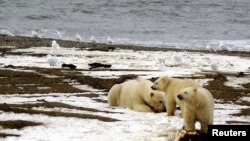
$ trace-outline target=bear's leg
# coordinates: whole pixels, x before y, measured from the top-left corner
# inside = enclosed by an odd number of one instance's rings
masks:
[[[168,101],[166,105],[167,112],[167,116],[174,116],[174,113],[176,109],[176,103],[174,102],[170,102]]]
[[[133,110],[140,112],[154,112],[149,106],[142,104],[134,104],[133,106]]]
[[[201,126],[201,131],[206,133],[208,129],[208,122],[200,122]]]
[[[195,131],[195,116],[194,111],[188,110],[184,107],[183,111],[183,115],[184,125],[186,131]]]
[[[180,108],[181,112],[179,116],[182,118],[183,118],[183,105],[184,104],[180,105]]]

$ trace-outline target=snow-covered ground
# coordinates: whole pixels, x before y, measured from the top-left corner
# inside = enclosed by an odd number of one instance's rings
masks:
[[[229,56],[210,54],[199,53],[185,52],[176,52],[170,51],[166,52],[156,51],[143,51],[121,50],[117,49],[117,50],[111,52],[95,51],[81,50],[74,48],[64,48],[62,47],[56,51],[55,55],[58,58],[59,62],[57,67],[61,67],[61,63],[71,63],[77,65],[78,68],[84,69],[88,68],[88,63],[99,62],[112,64],[112,69],[135,69],[156,70],[163,71],[169,75],[188,74],[192,73],[201,69],[210,69],[211,64],[214,63],[218,65],[218,69],[224,71],[230,70],[231,71],[249,71],[249,58],[242,58],[235,56]],[[13,56],[9,55],[7,56],[1,57],[1,63],[6,65],[10,64],[14,65],[23,66],[50,67],[47,62],[48,57],[21,56]],[[32,47],[34,48],[22,49],[17,49],[12,52],[19,52],[29,54],[49,54],[54,55],[54,50],[50,47]],[[174,58],[177,54],[181,58],[182,62],[176,62]],[[165,61],[158,61],[163,60]]]
[[[77,97],[78,93],[73,94],[65,93],[62,94],[54,93],[48,94],[24,94],[0,95],[0,103],[16,104],[31,103],[36,103],[40,99],[51,102],[60,102],[75,106],[91,108],[106,111],[114,112],[116,113],[97,112],[93,112],[81,110],[62,108],[51,108],[39,107],[33,108],[34,110],[51,111],[58,111],[72,113],[79,113],[97,115],[121,120],[116,122],[105,122],[93,119],[85,119],[66,117],[52,117],[45,115],[37,115],[10,113],[0,111],[0,120],[25,120],[44,123],[42,125],[24,128],[19,130],[13,129],[1,129],[1,132],[22,135],[19,137],[7,137],[3,140],[10,141],[14,140],[45,141],[62,141],[66,140],[79,141],[95,141],[99,140],[106,141],[125,141],[129,140],[133,141],[164,140],[170,140],[174,138],[174,134],[169,134],[173,131],[181,129],[183,122],[178,113],[173,117],[167,117],[165,113],[140,113],[127,109],[116,107],[111,107],[106,103],[101,103],[87,97]],[[161,52],[121,50],[118,49],[110,52],[79,50],[75,48],[65,48],[61,47],[56,53],[59,63],[55,68],[60,68],[62,63],[71,63],[76,65],[80,69],[88,69],[88,63],[98,62],[103,63],[112,64],[111,69],[132,69],[136,71],[81,71],[82,75],[87,75],[100,78],[117,78],[121,75],[128,74],[136,74],[143,78],[148,78],[157,77],[162,75],[177,76],[182,76],[198,72],[202,69],[211,70],[211,64],[216,63],[220,71],[238,71],[249,72],[250,59],[232,56],[227,56],[211,54],[184,52]],[[29,54],[53,54],[52,48],[46,47],[32,47],[34,48],[12,50],[15,52],[21,52],[26,55],[16,56],[18,55],[8,55],[0,56],[1,66],[9,65],[48,68],[50,67],[47,61],[48,57],[43,57],[29,56]],[[236,121],[249,122],[250,116],[233,116],[232,113],[239,113],[241,109],[248,108],[247,106],[241,106],[233,104],[223,104],[216,102],[215,107],[214,124],[229,124],[225,121]],[[91,92],[98,93],[100,99],[107,101],[106,92],[84,85],[79,85],[73,84],[74,86],[90,91],[83,94],[90,94]],[[245,83],[249,83],[250,78],[230,78],[226,85],[233,86],[237,86]],[[174,56],[178,54],[181,58],[181,62],[174,60]],[[249,101],[249,95],[241,99],[245,101]],[[203,84],[210,80],[204,80],[199,82]]]

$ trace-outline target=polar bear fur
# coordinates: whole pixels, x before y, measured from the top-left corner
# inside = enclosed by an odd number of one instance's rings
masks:
[[[173,78],[166,76],[161,76],[163,77],[159,77],[154,83],[151,88],[155,90],[159,90],[165,92],[166,98],[166,103],[167,115],[169,116],[173,116],[176,109],[176,104],[178,104],[182,111],[182,102],[177,98],[177,94],[183,89],[187,87],[200,87],[200,85],[195,81],[191,79],[181,79]]]
[[[153,83],[151,81],[147,80],[130,80],[120,84],[116,84],[109,90],[108,95],[108,102],[110,106],[116,106],[127,107],[136,111],[143,112],[161,112],[165,111],[165,97],[164,93],[160,91],[152,90],[151,87]]]
[[[190,87],[183,89],[177,96],[182,102],[183,100],[183,112],[184,128],[188,131],[195,131],[195,122],[198,121],[200,122],[201,126],[201,131],[206,132],[207,132],[208,128],[208,124],[212,124],[213,122],[214,102],[214,100],[212,94],[207,89],[200,87],[194,88],[196,87]]]

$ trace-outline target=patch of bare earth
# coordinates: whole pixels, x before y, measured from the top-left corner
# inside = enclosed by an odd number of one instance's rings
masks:
[[[62,108],[73,109],[86,111],[95,112],[114,113],[115,112],[104,111],[91,108],[88,108],[76,106],[71,105],[60,102],[49,102],[45,101],[43,102],[36,103],[20,104],[9,104],[3,103],[5,104],[0,104],[1,108],[10,107],[15,107],[20,108],[31,109],[35,107],[54,108]]]
[[[41,123],[33,122],[29,121],[19,120],[8,120],[4,121],[0,121],[0,126],[2,126],[2,128],[15,129],[21,129],[28,126],[37,126],[43,124]]]
[[[35,110],[31,109],[32,107],[31,105],[23,104],[25,105],[8,104],[7,104],[3,103],[5,104],[0,104],[0,110],[6,112],[20,113],[33,114],[41,114],[56,117],[72,117],[86,119],[95,119],[106,122],[110,122],[119,121],[119,120],[111,118],[96,115],[88,114],[82,114],[65,112],[53,111],[49,111]],[[54,105],[50,105],[50,106],[55,107]],[[36,103],[35,105],[37,105]],[[25,108],[26,107],[28,108]]]
[[[222,103],[233,103],[239,105],[244,105],[249,106],[250,104],[250,102],[246,101],[242,101],[238,100],[242,97],[247,96],[250,94],[250,83],[245,84],[241,85],[245,88],[243,89],[239,89],[232,87],[224,85],[224,84],[227,80],[228,79],[224,76],[219,76],[215,78],[214,79],[214,80],[208,82],[208,85],[204,86],[205,88],[209,89],[212,93],[214,97],[214,98],[218,99],[222,101]],[[233,115],[242,116],[250,116],[250,108],[245,108],[247,109],[242,109],[240,113],[235,114]]]
[[[21,135],[14,134],[4,133],[0,133],[0,138],[4,138],[10,136],[19,137]]]
[[[0,126],[4,129],[8,128],[9,129],[21,129],[28,126],[37,126],[43,124],[41,123],[28,121],[20,120],[6,120],[4,121],[0,121]],[[4,138],[8,136],[15,136],[17,137],[21,135],[13,134],[0,133],[0,138]]]
[[[19,71],[21,70],[16,71],[8,69],[0,69],[0,94],[4,95],[5,94],[34,94],[38,93],[42,94],[53,93],[74,93],[85,92],[82,90],[80,90],[69,85],[68,83],[64,82],[64,78],[54,78],[46,77],[43,75],[33,72]]]

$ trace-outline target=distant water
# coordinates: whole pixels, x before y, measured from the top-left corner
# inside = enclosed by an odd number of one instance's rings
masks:
[[[81,35],[85,41],[89,41],[90,36],[95,36],[99,42],[106,42],[106,37],[109,36],[117,43],[138,44],[150,45],[164,47],[170,45],[174,45],[178,47],[191,47],[202,48],[206,47],[208,43],[212,46],[218,46],[220,40],[223,44],[233,48],[245,50],[250,50],[250,0],[159,0],[0,0],[0,31],[7,30],[18,35],[26,35],[30,36],[32,31],[35,30],[44,37],[49,37],[58,38],[57,31],[61,32],[63,39],[73,39],[76,33]]]

